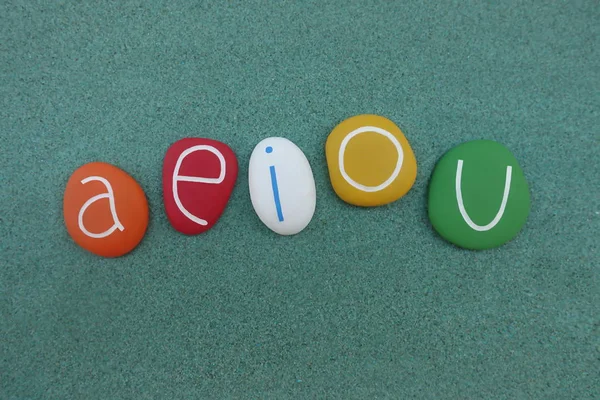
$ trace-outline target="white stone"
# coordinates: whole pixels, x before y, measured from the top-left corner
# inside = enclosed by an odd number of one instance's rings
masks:
[[[291,235],[299,233],[309,224],[314,214],[316,205],[316,189],[312,170],[308,161],[302,150],[289,140],[281,137],[272,137],[263,140],[257,144],[252,153],[249,163],[249,186],[251,201],[255,211],[260,219],[268,228],[281,235]]]

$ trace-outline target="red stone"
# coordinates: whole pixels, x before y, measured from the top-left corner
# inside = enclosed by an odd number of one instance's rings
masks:
[[[185,138],[174,143],[166,152],[163,165],[163,195],[165,208],[168,219],[175,229],[183,234],[194,235],[207,231],[218,221],[228,202],[236,181],[238,170],[238,163],[235,154],[229,146],[216,140],[201,138]]]

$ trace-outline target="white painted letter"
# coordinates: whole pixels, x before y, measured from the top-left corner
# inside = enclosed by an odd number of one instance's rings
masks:
[[[207,221],[197,217],[189,212],[182,204],[178,194],[177,182],[181,181],[214,184],[220,184],[224,180],[226,172],[226,164],[225,159],[221,152],[214,147],[209,145],[197,145],[187,149],[181,153],[178,159],[174,170],[172,186],[174,199],[178,208],[187,218],[196,223],[203,226],[208,225]],[[186,176],[182,176],[178,175],[183,160],[190,154],[197,151],[204,151],[208,151],[214,154],[219,158],[221,171],[218,178],[209,178]]]
[[[403,151],[400,143],[391,133],[381,128],[370,126],[363,126],[349,133],[342,141],[339,151],[339,163],[340,171],[343,177],[349,184],[358,189],[365,192],[377,192],[383,190],[395,180],[399,174],[403,163]],[[390,177],[383,183],[377,186],[365,186],[355,181],[346,173],[344,165],[344,156],[347,144],[351,139],[357,135],[366,132],[374,132],[382,135],[389,139],[394,145],[398,153],[398,158],[395,169]]]
[[[78,224],[81,231],[89,237],[98,239],[106,237],[112,234],[118,228],[121,232],[125,229],[119,220],[116,212],[115,205],[114,195],[111,184],[104,178],[96,176],[91,176],[81,181],[82,185],[92,181],[98,181],[104,184],[107,190],[107,193],[103,193],[90,198],[83,206],[80,210],[78,217]],[[95,202],[105,198],[109,199],[109,205],[113,220],[113,224],[112,227],[105,231],[97,234],[89,232],[85,227],[83,221],[83,216],[88,207]]]
[[[495,217],[490,223],[484,226],[481,226],[474,223],[466,212],[463,201],[461,187],[462,172],[463,160],[458,160],[455,185],[456,185],[456,195],[459,209],[462,216],[466,223],[473,229],[477,231],[487,231],[495,227],[502,217],[506,206],[510,190],[512,170],[511,166],[506,166],[506,174],[504,192],[500,208]]]

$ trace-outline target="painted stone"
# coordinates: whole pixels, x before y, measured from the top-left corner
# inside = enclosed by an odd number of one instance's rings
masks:
[[[96,255],[107,257],[118,257],[130,252],[138,245],[144,236],[148,225],[149,211],[147,200],[144,192],[140,185],[127,173],[115,166],[102,162],[93,162],[84,165],[75,170],[68,181],[65,189],[63,201],[63,215],[67,231],[76,243],[83,248]]]
[[[326,142],[326,156],[330,179],[334,190],[341,199],[350,204],[358,206],[371,207],[383,205],[396,201],[410,190],[416,180],[417,166],[415,155],[409,143],[399,128],[389,119],[375,115],[358,115],[345,120],[336,126],[330,134]]]
[[[475,250],[487,249],[497,247],[515,238],[526,222],[530,209],[530,194],[524,174],[513,154],[502,144],[488,140],[477,140],[461,144],[448,151],[438,162],[434,170],[429,184],[428,205],[429,218],[434,228],[443,238],[460,247]]]
[[[268,228],[281,235],[292,235],[301,232],[310,222],[314,214],[316,206],[316,187],[311,167],[302,150],[289,140],[281,137],[272,137],[263,140],[257,144],[251,155],[249,163],[249,190],[252,204],[259,218]]]
[[[203,138],[184,138],[171,145],[165,155],[163,163],[163,191],[164,205],[167,217],[174,229],[181,233],[188,235],[195,235],[206,231],[213,227],[220,217],[225,209],[236,182],[238,170],[237,158],[231,148],[225,144],[215,140]]]

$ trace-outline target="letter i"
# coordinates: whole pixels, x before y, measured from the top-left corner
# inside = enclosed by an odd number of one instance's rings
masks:
[[[282,222],[284,221],[280,199],[277,180],[275,166],[271,164],[270,169],[270,174],[274,200],[279,221]],[[273,153],[273,148],[269,145],[265,150],[267,154]]]

